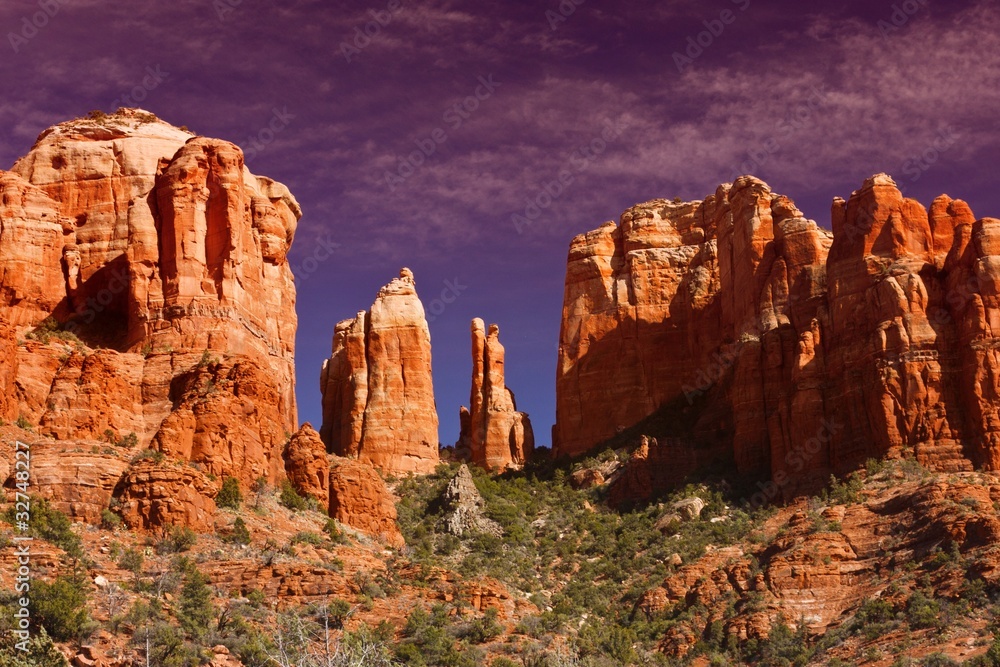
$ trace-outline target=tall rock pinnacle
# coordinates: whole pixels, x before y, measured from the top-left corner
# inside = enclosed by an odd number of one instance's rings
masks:
[[[439,462],[438,419],[433,391],[430,336],[423,306],[417,295],[412,272],[404,267],[398,277],[382,288],[370,310],[336,324],[332,356],[324,362],[321,377],[323,400],[323,423],[320,433],[328,448],[337,455],[357,458],[390,474],[431,473]]]
[[[492,324],[487,335],[484,320],[476,318],[471,324],[473,369],[470,409],[462,408],[461,417],[462,429],[460,445],[468,448],[472,462],[487,469],[502,470],[523,465],[534,448],[533,432],[527,413],[517,412],[513,392],[506,387],[504,373],[505,351],[499,340],[499,326]]]

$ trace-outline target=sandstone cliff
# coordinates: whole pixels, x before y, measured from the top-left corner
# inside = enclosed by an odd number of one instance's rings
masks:
[[[186,474],[197,479],[166,482],[158,468],[141,467],[100,483],[124,502],[123,516],[137,525],[150,526],[179,517],[156,504],[159,493],[171,507],[178,503],[170,489],[190,488],[208,498],[193,504],[211,514],[214,489],[208,478],[234,476],[247,485],[261,475],[274,483],[284,478],[285,433],[297,429],[294,382],[295,289],[286,257],[301,211],[286,187],[248,172],[240,148],[228,142],[191,135],[143,111],[126,109],[110,116],[94,116],[57,125],[43,132],[27,155],[0,176],[0,357],[4,362],[0,374],[0,417],[26,420],[41,435],[57,438],[66,448],[80,441],[115,441],[137,451],[150,447],[195,466]],[[85,502],[69,509],[73,515],[92,520],[95,511]],[[200,514],[189,523],[203,527],[208,521]]]
[[[614,436],[642,429],[644,420],[670,421],[657,436],[685,438],[687,453],[652,477],[679,478],[720,457],[732,458],[742,473],[771,477],[785,497],[869,458],[910,452],[922,463],[941,470],[965,470],[974,465],[1000,467],[997,419],[998,385],[993,324],[996,317],[997,278],[993,258],[1000,221],[976,220],[966,204],[941,196],[928,211],[915,200],[905,199],[890,177],[878,174],[846,201],[834,201],[832,234],[806,219],[793,203],[753,177],[743,177],[700,202],[680,203],[658,200],[632,207],[620,220],[573,239],[569,253],[557,380],[556,454],[577,455]]]
[[[483,320],[476,318],[471,324],[473,369],[470,408],[462,407],[460,415],[461,429],[459,448],[467,451],[472,462],[487,469],[502,470],[523,465],[534,449],[534,437],[528,414],[517,411],[513,392],[506,387],[504,373],[505,351],[499,340],[499,326],[492,324],[487,335]]]
[[[329,450],[335,454],[369,463],[387,474],[428,473],[433,471],[439,461],[438,418],[433,392],[430,337],[423,306],[417,295],[412,272],[404,267],[397,278],[381,289],[370,311],[358,313],[356,318],[338,323],[335,330],[332,356],[324,362],[321,375],[321,390],[323,394],[323,423],[320,433]]]

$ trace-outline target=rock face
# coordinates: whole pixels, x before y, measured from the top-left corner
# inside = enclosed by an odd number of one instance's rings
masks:
[[[976,220],[965,203],[942,196],[927,210],[914,200],[905,199],[890,177],[878,174],[847,200],[834,201],[831,234],[805,218],[792,202],[753,177],[743,177],[700,202],[679,203],[657,200],[631,208],[620,220],[573,239],[570,249],[559,353],[555,453],[573,456],[656,419],[671,424],[655,434],[664,445],[646,450],[621,479],[639,490],[676,480],[721,456],[733,459],[740,473],[773,478],[764,494],[789,497],[869,458],[912,452],[920,462],[938,470],[959,471],[978,465],[1000,469],[1000,379],[993,323],[997,320],[1000,220]],[[661,456],[676,436],[683,440],[684,456]]]
[[[483,320],[476,318],[471,324],[473,369],[470,408],[462,408],[460,419],[461,424],[460,447],[468,448],[471,461],[487,469],[500,470],[523,465],[534,449],[534,436],[527,413],[517,412],[513,393],[505,384],[504,373],[505,351],[499,340],[499,327],[495,324],[491,325],[487,334]]]
[[[88,451],[95,443],[70,441],[58,443],[34,443],[31,450],[33,484],[37,486],[42,496],[50,500],[54,507],[73,518],[91,523],[100,523],[102,511],[108,508],[116,485],[130,465],[113,454],[95,454],[82,451],[83,447],[74,447],[78,444],[86,446]]]
[[[499,537],[504,534],[501,526],[484,515],[485,502],[478,490],[467,466],[462,463],[456,475],[449,483],[444,492],[442,500],[447,511],[441,520],[443,530],[460,537],[470,533],[484,533]]]
[[[248,172],[239,147],[224,141],[193,136],[140,110],[123,110],[114,115],[70,121],[46,130],[10,171],[0,173],[0,352],[1,417],[24,416],[40,434],[64,440],[127,440],[131,446],[152,447],[220,478],[235,476],[248,485],[260,475],[276,483],[285,477],[284,434],[297,429],[294,383],[295,290],[286,257],[301,211],[286,187]],[[158,509],[172,488],[149,471],[141,475],[125,474],[115,493],[122,498],[143,499],[131,513],[135,524],[148,528],[161,519],[175,521],[177,512]],[[204,485],[183,482],[182,487],[199,492]],[[197,525],[209,525],[198,516],[187,516]],[[143,488],[121,486],[130,480]],[[205,512],[215,507],[198,501]],[[90,510],[75,513],[90,519]]]
[[[340,456],[355,458],[375,466],[387,474],[431,473],[439,461],[438,417],[433,392],[430,337],[423,307],[416,293],[412,272],[403,268],[399,277],[381,289],[371,309],[357,314],[356,318],[338,323],[334,335],[332,356],[324,362],[321,377],[323,400],[323,423],[320,433],[329,450]]]
[[[213,529],[216,506],[214,498],[222,484],[210,481],[203,473],[191,468],[145,461],[132,466],[119,482],[114,494],[121,504],[120,514],[129,528],[141,530],[153,530],[170,526],[186,526],[196,531],[209,531]]]
[[[14,421],[18,415],[18,404],[15,394],[15,384],[18,372],[18,363],[16,330],[5,322],[0,321],[0,419],[7,421]]]
[[[71,220],[62,215],[58,204],[43,191],[14,173],[0,171],[0,189],[3,195],[0,201],[0,310],[6,323],[17,326],[35,324],[61,307],[65,312],[67,291],[74,278],[74,246],[67,244],[73,237],[74,226]],[[64,266],[64,253],[67,259]]]
[[[276,484],[286,476],[283,452],[286,439],[282,415],[278,407],[281,403],[280,392],[267,368],[251,356],[198,361],[194,368],[175,376],[171,387],[175,400],[174,408],[162,422],[153,440],[155,448],[175,458],[197,464],[200,469],[221,479],[234,476],[247,488],[260,476]]]
[[[324,507],[328,506],[330,501],[329,485],[330,481],[330,465],[325,446],[320,437],[311,424],[307,422],[291,438],[284,453],[285,469],[290,482],[301,495],[312,496]]]
[[[402,546],[404,541],[396,522],[397,515],[393,497],[376,471],[370,466],[348,458],[331,457],[329,472],[329,515],[344,524],[364,532],[381,537],[392,546]]]

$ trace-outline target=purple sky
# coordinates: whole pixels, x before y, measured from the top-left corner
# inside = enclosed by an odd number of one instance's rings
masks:
[[[442,443],[457,439],[459,404],[467,404],[471,369],[468,321],[477,316],[499,324],[507,355],[507,376],[521,409],[531,413],[540,444],[547,444],[554,415],[554,378],[566,251],[571,237],[616,217],[631,204],[658,197],[700,199],[737,173],[752,172],[795,200],[806,214],[828,227],[831,197],[848,195],[870,174],[886,171],[925,205],[942,191],[969,201],[978,216],[1000,215],[995,163],[1000,152],[1000,10],[996,2],[688,0],[613,2],[591,0],[557,1],[499,3],[391,0],[351,3],[323,0],[7,0],[0,5],[3,96],[0,102],[0,168],[11,165],[47,126],[98,109],[113,111],[154,70],[163,78],[133,102],[172,123],[243,145],[252,171],[286,182],[306,211],[291,256],[299,274],[298,392],[301,419],[319,425],[318,367],[329,352],[334,323],[370,306],[377,290],[405,265],[413,269],[425,308],[440,314],[430,323]],[[530,225],[511,220],[563,173],[570,183],[542,204]],[[31,39],[9,39],[46,4],[59,9]],[[386,23],[368,43],[354,39],[375,11]],[[435,150],[411,173],[399,164],[420,145]],[[690,40],[708,45],[679,71],[673,54],[688,49]],[[282,117],[271,142],[249,150],[278,110]],[[338,245],[329,261],[313,263],[320,242]],[[607,123],[618,124],[615,138],[601,139]],[[457,297],[434,303],[457,282]]]

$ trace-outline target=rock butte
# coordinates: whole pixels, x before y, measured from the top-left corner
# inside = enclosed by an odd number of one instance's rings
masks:
[[[576,456],[619,434],[659,430],[621,479],[662,489],[715,459],[732,459],[741,473],[773,477],[765,494],[791,496],[866,460],[910,452],[924,465],[942,471],[1000,468],[1000,383],[995,332],[1000,321],[1000,220],[975,218],[966,203],[941,195],[928,210],[902,194],[889,175],[872,176],[847,200],[833,201],[831,234],[805,218],[792,202],[753,177],[743,177],[700,202],[650,201],[627,210],[617,225],[612,222],[572,240],[569,253],[557,372],[557,421],[553,443],[556,455]]]
[[[528,414],[517,411],[513,392],[505,384],[504,371],[505,351],[499,340],[499,327],[495,324],[491,325],[487,334],[483,320],[476,318],[471,323],[473,368],[470,408],[462,407],[460,413],[460,439],[456,449],[468,455],[472,462],[486,469],[501,470],[524,465],[534,449],[534,437]]]
[[[0,383],[0,417],[28,420],[39,434],[58,439],[36,445],[42,468],[38,492],[54,499],[74,517],[92,521],[113,495],[122,502],[124,520],[143,529],[176,522],[207,529],[214,509],[215,479],[236,476],[246,487],[261,475],[276,485],[285,475],[282,448],[297,424],[294,385],[295,289],[286,256],[302,211],[285,186],[254,175],[244,166],[242,150],[228,142],[191,135],[141,110],[127,109],[110,116],[69,121],[46,130],[9,172],[0,172]],[[132,432],[136,437],[128,442],[136,451],[149,447],[168,455],[167,463],[138,462],[131,465],[72,453],[73,445],[89,451],[98,440],[121,439]],[[46,318],[79,337],[80,344],[61,332],[53,344],[45,333],[17,341]],[[195,464],[181,471],[174,469],[169,458]]]
[[[323,423],[320,433],[328,449],[339,456],[353,458],[372,465],[389,475],[432,472],[439,461],[438,418],[433,391],[430,336],[423,306],[417,295],[412,272],[404,267],[398,277],[382,288],[370,310],[335,325],[332,356],[323,363],[320,383],[323,399]]]

